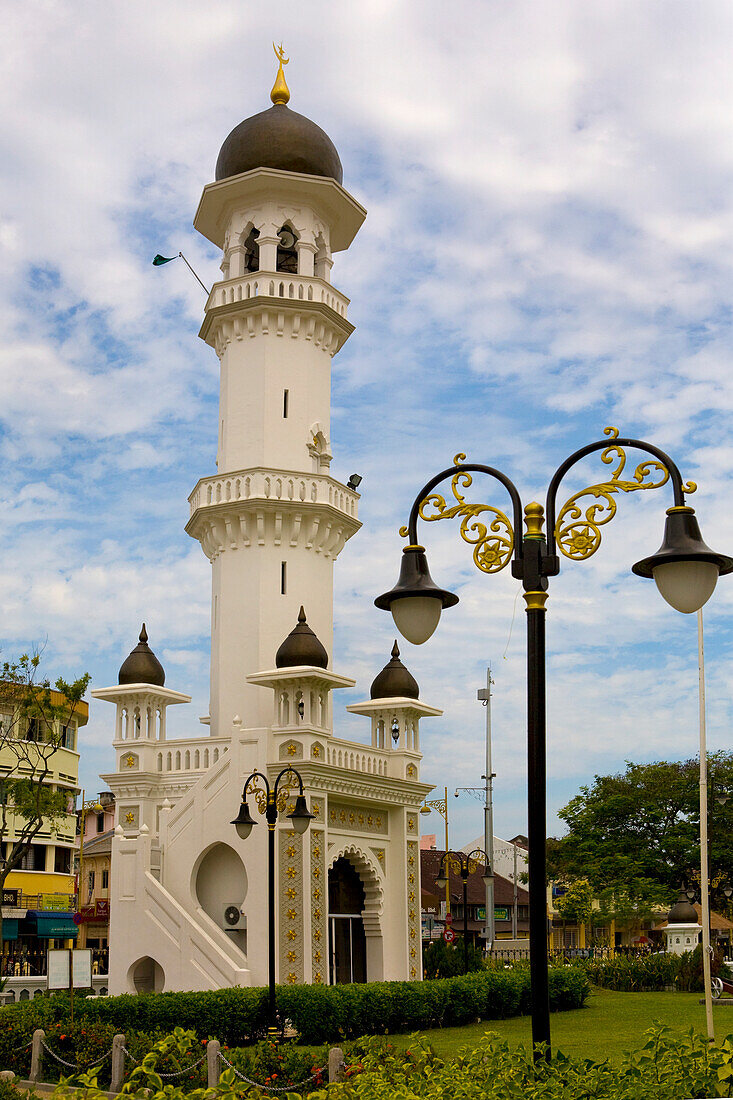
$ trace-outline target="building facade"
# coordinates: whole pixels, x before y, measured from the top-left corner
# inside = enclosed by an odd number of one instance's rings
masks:
[[[200,479],[191,493],[187,534],[199,541],[212,567],[210,708],[202,734],[170,741],[166,735],[166,708],[189,702],[188,694],[170,689],[145,633],[120,670],[119,684],[91,693],[115,705],[115,772],[104,776],[117,802],[110,889],[110,993],[148,989],[204,989],[267,982],[267,920],[266,825],[240,841],[233,825],[246,779],[255,770],[273,780],[291,764],[301,774],[314,820],[301,837],[281,818],[276,837],[276,980],[289,983],[421,978],[418,813],[429,787],[420,782],[420,719],[442,713],[424,703],[396,648],[363,703],[346,708],[368,719],[363,742],[339,738],[333,728],[332,692],[355,685],[333,662],[333,563],[359,527],[356,481],[343,482],[331,474],[330,362],[352,333],[347,297],[330,282],[334,255],[350,247],[366,212],[343,187],[341,163],[333,143],[317,125],[289,109],[282,68],[272,94],[273,106],[237,125],[221,147],[215,181],[205,187],[193,225],[221,250],[221,279],[210,291],[200,335],[221,361],[217,471]],[[297,787],[291,782],[282,810],[292,806]]]
[[[6,742],[0,750],[0,785],[4,777],[17,778],[34,772],[33,754],[36,743],[57,744],[43,768],[43,784],[66,795],[68,812],[53,822],[46,822],[34,838],[19,867],[11,872],[5,881],[2,900],[3,938],[1,971],[8,976],[45,972],[47,949],[72,944],[78,933],[74,922],[75,892],[73,861],[76,816],[74,810],[78,788],[78,730],[88,722],[88,704],[81,702],[70,712],[53,719],[53,731],[46,728],[47,718],[22,715],[9,702],[0,706],[0,721],[4,729],[12,731],[12,737],[25,743],[23,752],[28,755],[28,766],[18,768],[18,752]],[[2,859],[8,858],[17,837],[16,825],[11,812],[3,839]],[[54,708],[64,707],[64,699],[58,692],[50,690],[50,702]]]

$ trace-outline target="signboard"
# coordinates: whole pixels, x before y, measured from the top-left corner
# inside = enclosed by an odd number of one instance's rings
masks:
[[[48,894],[41,894],[41,909],[48,911],[67,912],[70,908],[70,898],[68,895]]]
[[[508,906],[504,907],[494,907],[494,919],[500,921],[508,921],[510,918],[510,909]]]
[[[477,907],[476,919],[480,921],[486,921],[486,910],[485,906]]]
[[[48,961],[47,974],[49,990],[70,989],[70,976],[73,980],[73,988],[80,988],[87,989],[92,987],[91,962],[91,949],[53,949],[48,951]]]
[[[2,894],[2,906],[17,907],[18,903],[19,889],[3,889]]]
[[[66,949],[57,950],[53,949],[48,951],[48,964],[47,968],[48,988],[50,990],[69,989],[70,963],[70,951]]]
[[[110,904],[109,899],[97,899],[95,902],[95,917],[101,920],[105,920],[109,919],[110,913]]]
[[[73,986],[78,989],[80,988],[87,989],[92,987],[92,974],[91,949],[75,949],[71,952],[72,960],[72,968]]]
[[[446,943],[453,943],[456,937],[456,935],[453,929],[447,926],[443,933],[443,938]]]

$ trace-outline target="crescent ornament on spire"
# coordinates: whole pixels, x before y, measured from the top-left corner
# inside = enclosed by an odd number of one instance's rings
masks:
[[[273,103],[285,105],[289,101],[290,93],[284,76],[283,65],[289,64],[289,58],[286,58],[282,44],[278,47],[273,41],[273,48],[279,63],[276,79],[270,94]]]

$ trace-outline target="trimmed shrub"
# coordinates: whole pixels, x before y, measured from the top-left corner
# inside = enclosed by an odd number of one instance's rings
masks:
[[[508,968],[494,967],[461,977],[414,982],[391,982],[327,986],[279,986],[277,992],[278,1011],[282,1017],[291,1021],[304,1044],[314,1044],[369,1034],[395,1033],[443,1026],[456,1026],[479,1019],[498,1019],[530,1011],[530,979],[527,965]],[[0,1055],[6,1068],[15,1068],[9,1052],[28,1040],[37,1026],[52,1034],[64,1035],[80,1056],[67,1060],[85,1064],[94,1059],[86,1055],[107,1049],[116,1030],[132,1036],[151,1038],[181,1026],[194,1032],[200,1039],[215,1038],[228,1047],[237,1047],[266,1033],[267,990],[235,988],[212,992],[129,995],[91,1000],[75,1000],[75,1029],[68,1029],[69,1010],[68,995],[58,995],[0,1009]],[[582,1007],[590,987],[582,969],[565,967],[551,969],[550,1000],[552,1010]],[[28,1051],[18,1058],[30,1059]]]

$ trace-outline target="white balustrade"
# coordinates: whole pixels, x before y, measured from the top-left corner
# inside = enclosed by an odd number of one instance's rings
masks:
[[[370,775],[387,776],[388,753],[363,749],[352,742],[335,739],[330,739],[327,748],[327,763],[333,766]]]
[[[357,517],[358,496],[328,476],[285,471],[276,473],[252,470],[233,472],[202,479],[195,488],[189,498],[192,516],[199,508],[243,500],[261,500],[328,504],[349,516]]]
[[[284,275],[283,273],[271,273],[260,271],[240,277],[216,283],[212,289],[206,306],[206,310],[259,297],[280,298],[295,301],[320,303],[329,307],[346,319],[349,299],[320,278],[316,277]]]

